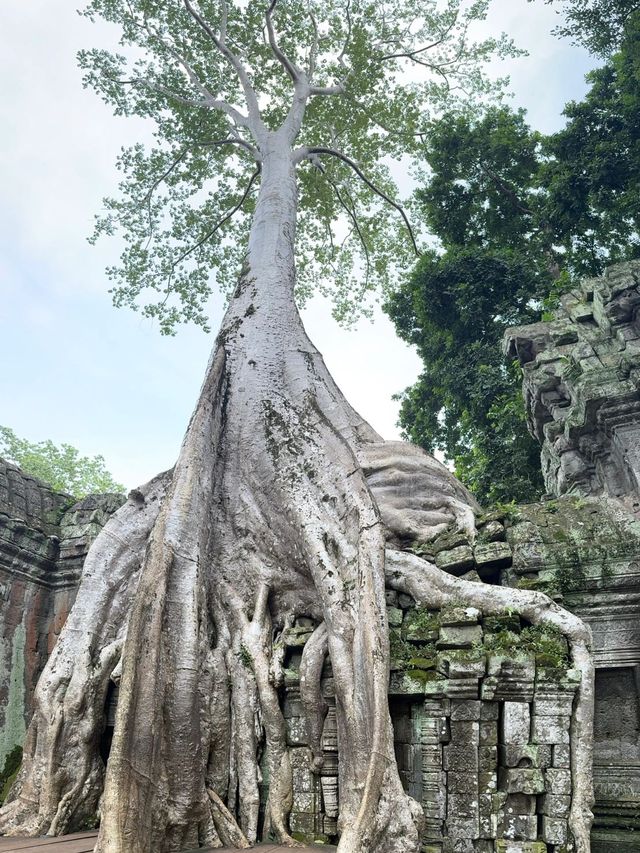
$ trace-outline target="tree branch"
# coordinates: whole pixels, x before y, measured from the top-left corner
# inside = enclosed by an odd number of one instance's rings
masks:
[[[227,144],[236,145],[243,148],[249,152],[258,163],[260,155],[257,149],[245,140],[237,135],[220,140],[190,140],[187,144],[188,146],[217,147]]]
[[[327,174],[326,170],[319,161],[316,165],[333,189],[341,205],[351,220],[362,246],[365,256],[366,263],[365,282],[365,287],[368,283],[370,274],[370,257],[368,247],[358,221],[355,205],[352,198],[350,207],[343,198],[339,185]]]
[[[237,124],[241,126],[248,126],[248,119],[238,110],[223,99],[216,98],[203,83],[187,59],[170,43],[166,41],[158,30],[150,25],[145,16],[142,21],[137,18],[130,4],[127,0],[131,21],[138,28],[145,31],[150,38],[155,38],[173,57],[186,73],[192,85],[200,92],[204,100],[200,102],[185,98],[158,84],[153,83],[145,78],[120,82],[133,84],[137,82],[141,82],[148,87],[162,92],[175,100],[186,105],[201,107],[209,107],[224,112]]]
[[[443,43],[454,27],[457,22],[458,15],[456,14],[447,28],[440,35],[437,40],[429,44],[413,50],[404,50],[400,52],[388,54],[379,57],[379,61],[383,61],[396,58],[407,58],[411,59],[420,54],[433,49]]]
[[[309,82],[311,81],[316,69],[317,55],[319,46],[320,38],[318,25],[315,17],[310,8],[308,13],[310,18],[314,34],[313,40],[309,50],[309,58],[307,74]]]
[[[309,95],[325,96],[340,95],[345,93],[347,82],[352,71],[347,69],[344,60],[344,55],[350,41],[352,25],[350,11],[350,0],[348,0],[345,11],[347,19],[347,32],[344,42],[338,55],[337,60],[340,65],[346,72],[345,76],[336,84],[332,86],[310,86]],[[313,15],[310,12],[314,29],[315,37],[314,46],[316,50],[319,39],[317,24]],[[310,81],[315,70],[315,57],[312,53],[313,63],[310,62],[309,79]]]
[[[510,185],[491,169],[480,162],[478,164],[480,171],[484,173],[501,191],[511,199],[514,205],[521,213],[532,216],[533,212],[531,208],[525,205],[520,198],[514,188]]]
[[[215,223],[216,224],[191,246],[180,254],[176,260],[172,262],[167,284],[167,295],[162,303],[165,304],[171,290],[171,281],[174,272],[177,266],[211,238],[226,222],[230,220],[243,205],[247,198],[256,179],[259,175],[261,170],[259,163],[251,176],[241,198],[227,214]]]
[[[153,38],[157,39],[174,58],[186,73],[190,81],[198,90],[203,97],[207,100],[215,99],[213,95],[204,85],[191,65],[183,55],[179,53],[175,47],[164,39],[159,32],[151,27],[145,19],[144,26],[148,34]]]
[[[263,127],[257,96],[249,78],[246,70],[240,60],[230,49],[225,41],[226,27],[226,17],[227,11],[226,0],[221,0],[222,20],[221,36],[219,37],[201,14],[197,11],[189,0],[183,0],[184,5],[188,12],[209,38],[235,71],[244,92],[250,119],[255,126],[251,128],[255,132]]]
[[[310,155],[326,155],[336,157],[353,169],[360,179],[377,195],[398,211],[404,222],[410,237],[416,256],[420,257],[421,254],[418,248],[414,233],[405,211],[401,206],[380,189],[365,175],[357,164],[350,157],[335,149],[323,147],[309,147],[300,149],[295,154],[294,162],[298,162],[306,157]]]
[[[340,82],[340,83],[330,86],[323,87],[315,86],[310,87],[309,92],[310,96],[325,96],[340,95],[346,93],[346,87],[344,82]]]
[[[104,76],[116,83],[123,85],[142,86],[157,93],[163,94],[180,104],[200,109],[214,109],[224,113],[238,126],[250,127],[248,119],[234,107],[224,100],[211,97],[201,100],[196,100],[184,96],[161,84],[155,83],[145,78],[119,79],[105,74]]]
[[[351,4],[350,0],[347,0],[345,11],[347,20],[347,32],[345,39],[338,57],[338,62],[343,68],[345,67],[344,56],[351,39],[352,30],[351,9]]]
[[[300,70],[294,63],[289,60],[279,46],[276,36],[273,24],[272,16],[278,0],[271,0],[271,1],[265,13],[265,18],[267,29],[269,44],[274,54],[291,79],[294,83],[298,82],[300,75]]]
[[[153,237],[154,225],[153,227],[152,206],[151,205],[153,194],[160,184],[164,182],[185,157],[188,152],[188,148],[184,148],[165,171],[165,172],[154,181],[141,202],[147,207],[148,229],[148,235],[145,250],[148,248]]]

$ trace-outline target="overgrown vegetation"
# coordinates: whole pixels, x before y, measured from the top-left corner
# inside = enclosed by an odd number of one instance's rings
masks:
[[[497,653],[504,652],[510,655],[517,651],[535,656],[538,665],[550,668],[566,668],[569,664],[569,655],[567,641],[559,631],[548,625],[530,625],[514,631],[513,617],[508,615],[503,618],[495,617],[491,632],[485,633],[482,644],[482,648],[489,653]]]
[[[6,758],[2,771],[0,773],[0,805],[4,802],[16,777],[22,761],[23,749],[19,746],[15,746],[9,753]]]
[[[390,631],[390,650],[392,662],[401,670],[423,669],[431,669],[435,668],[436,662],[436,648],[434,643],[428,643],[418,644],[410,642],[403,638],[399,631]]]
[[[602,67],[587,75],[591,88],[582,102],[571,102],[565,107],[566,127],[547,137],[528,127],[525,113],[502,106],[491,107],[482,114],[452,110],[432,124],[424,147],[425,173],[417,198],[425,223],[440,241],[440,249],[426,254],[385,307],[402,338],[417,347],[425,368],[417,382],[401,394],[400,424],[406,437],[430,451],[439,450],[454,464],[456,475],[485,503],[537,500],[543,489],[537,444],[527,433],[518,369],[501,355],[500,343],[505,328],[546,317],[579,276],[600,274],[607,264],[640,256],[640,12],[634,10],[638,3],[585,3],[574,0],[569,27],[592,26],[591,36],[598,37],[595,22],[606,16],[616,32],[606,37],[619,48]]]
[[[13,430],[5,426],[0,426],[0,456],[17,465],[27,474],[42,480],[58,491],[67,493],[78,499],[93,493],[120,493],[125,491],[124,487],[115,481],[106,468],[104,457],[99,455],[93,457],[81,456],[77,448],[65,443],[58,446],[49,440],[32,443],[17,436]]]

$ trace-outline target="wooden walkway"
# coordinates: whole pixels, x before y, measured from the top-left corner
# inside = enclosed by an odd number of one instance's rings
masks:
[[[0,853],[54,853],[92,853],[97,836],[97,832],[86,832],[57,838],[51,837],[27,838],[20,838],[0,837]],[[254,849],[262,853],[291,853],[291,849],[280,845],[267,843],[258,845]],[[227,848],[221,849],[208,848],[208,850],[190,851],[190,853],[238,853]],[[327,845],[315,845],[306,849],[320,851],[335,851],[335,847],[331,847]]]

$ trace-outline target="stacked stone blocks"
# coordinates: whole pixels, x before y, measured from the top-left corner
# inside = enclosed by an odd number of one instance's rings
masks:
[[[460,605],[434,612],[417,607],[410,597],[386,591],[392,634],[392,663],[390,701],[398,765],[403,786],[423,807],[425,818],[423,853],[558,853],[569,849],[568,812],[571,795],[569,732],[571,708],[580,675],[569,669],[565,658],[546,668],[548,655],[518,650],[518,636],[528,627],[513,615],[484,620],[478,610]],[[321,688],[329,706],[323,736],[324,765],[318,776],[314,776],[299,696],[298,674],[302,641],[309,637],[314,624],[304,619],[284,641],[289,644],[283,705],[294,762],[294,806],[290,829],[299,840],[336,840],[338,801],[337,744],[331,670],[326,664]],[[508,632],[514,649],[508,654],[494,647],[495,637],[503,637],[505,625],[513,629]]]
[[[16,466],[0,460],[0,774],[7,757],[16,746],[21,746],[31,714],[31,700],[40,674],[63,626],[75,596],[85,557],[91,543],[108,518],[124,502],[121,495],[91,496],[77,503],[70,495],[58,493],[46,484],[24,473]]]

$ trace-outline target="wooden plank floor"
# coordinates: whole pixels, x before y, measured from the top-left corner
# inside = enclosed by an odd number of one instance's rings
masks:
[[[0,853],[12,853],[17,850],[21,853],[91,853],[94,848],[97,836],[97,832],[80,833],[58,838],[51,837],[25,838],[0,837]]]
[[[92,853],[97,836],[96,832],[87,832],[56,838],[51,837],[29,838],[18,838],[0,837],[0,853],[43,853]],[[291,853],[291,849],[277,844],[259,844],[255,849],[261,853]],[[214,850],[212,847],[207,850],[192,851],[189,853],[237,853],[227,848]],[[314,845],[306,849],[320,851],[334,851],[337,848],[326,845]]]

